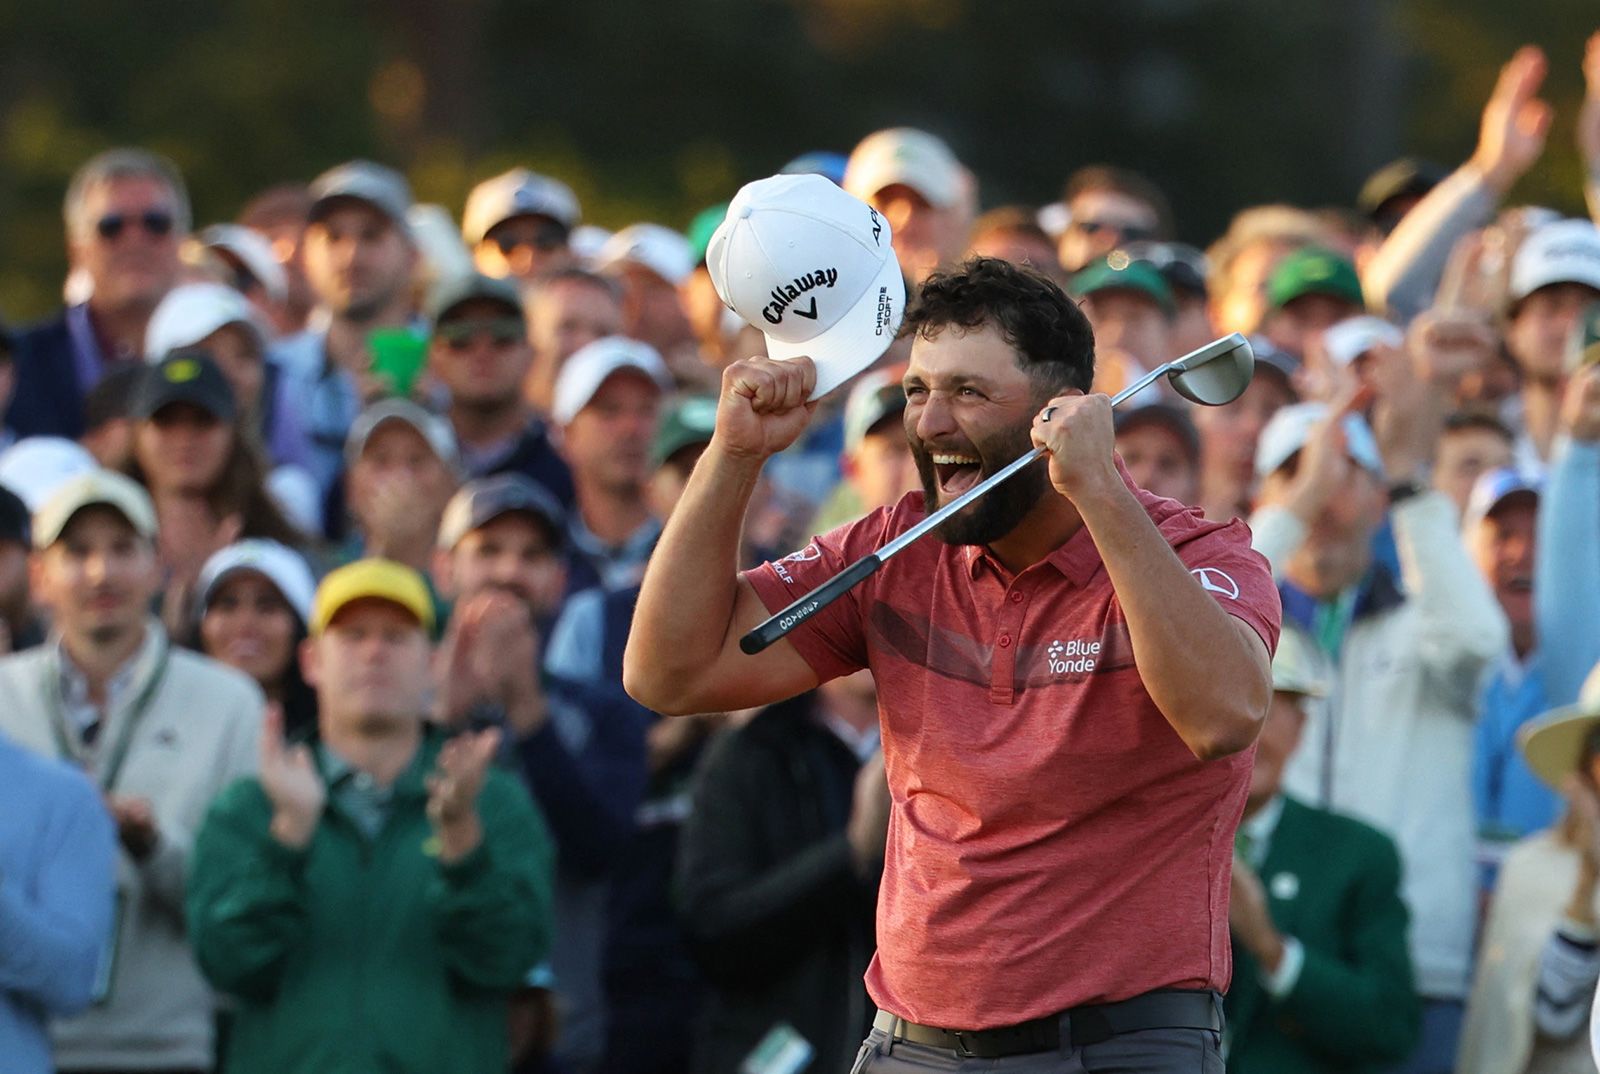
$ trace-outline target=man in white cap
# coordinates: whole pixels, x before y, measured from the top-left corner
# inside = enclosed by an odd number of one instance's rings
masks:
[[[345,485],[352,527],[344,550],[346,558],[377,556],[399,562],[426,574],[432,562],[434,541],[445,505],[463,480],[458,446],[448,421],[407,400],[390,398],[364,409],[352,426],[343,454],[348,468]]]
[[[278,260],[271,241],[262,233],[239,224],[224,223],[208,226],[199,233],[198,239],[226,271],[225,282],[247,298],[269,336],[275,336],[283,332],[287,319],[285,308],[289,292],[289,273]]]
[[[1415,1044],[1420,1013],[1406,941],[1408,914],[1400,895],[1401,860],[1392,840],[1365,823],[1309,804],[1284,790],[1284,770],[1302,740],[1308,709],[1327,695],[1329,665],[1307,634],[1286,626],[1272,664],[1273,696],[1258,742],[1244,814],[1236,836],[1229,912],[1235,975],[1226,1000],[1228,1069],[1236,1074],[1338,1074],[1403,1059]]]
[[[968,231],[975,215],[977,196],[975,179],[941,139],[925,131],[904,127],[881,130],[866,137],[853,149],[846,166],[843,188],[884,215],[892,228],[895,252],[909,282],[918,283],[938,268],[953,264],[965,249]]]
[[[625,228],[609,238],[594,260],[593,269],[618,280],[623,292],[623,334],[651,345],[682,376],[687,376],[700,366],[693,330],[679,289],[690,279],[695,267],[693,248],[684,234],[658,224],[640,223]]]
[[[382,165],[356,160],[336,167],[318,177],[311,186],[312,204],[303,243],[306,274],[318,301],[309,329],[283,345],[284,361],[295,381],[313,451],[312,472],[326,492],[341,471],[344,440],[365,399],[379,390],[370,373],[374,355],[370,337],[377,330],[414,328],[415,302],[412,283],[418,256],[405,216],[413,204],[410,186],[400,174]]]
[[[1424,998],[1423,1034],[1408,1071],[1449,1071],[1469,979],[1476,910],[1475,837],[1470,785],[1477,677],[1508,645],[1505,618],[1462,544],[1452,502],[1417,483],[1416,459],[1382,458],[1372,432],[1360,417],[1311,402],[1280,409],[1261,436],[1257,456],[1261,504],[1250,519],[1255,547],[1267,556],[1280,583],[1285,621],[1305,629],[1336,665],[1328,705],[1318,707],[1288,771],[1286,787],[1309,804],[1353,814],[1396,840],[1405,866],[1404,895],[1412,916],[1411,947],[1419,994]],[[1405,572],[1400,576],[1372,553],[1387,508]],[[1420,750],[1430,759],[1425,766],[1411,763]]]
[[[480,183],[469,193],[463,214],[462,235],[479,271],[494,278],[512,278],[524,284],[573,262],[568,239],[581,218],[577,197],[564,182],[518,167]]]
[[[1600,228],[1588,220],[1558,220],[1535,229],[1523,241],[1512,262],[1505,339],[1506,347],[1523,375],[1520,393],[1523,438],[1518,450],[1524,464],[1536,465],[1549,458],[1557,431],[1566,372],[1564,362],[1570,336],[1586,306],[1600,299]]]
[[[148,610],[161,585],[154,507],[143,489],[122,475],[99,470],[70,480],[39,508],[33,519],[35,596],[53,616],[53,634],[43,646],[0,660],[0,733],[36,752],[70,761],[86,770],[104,794],[120,835],[117,926],[96,1005],[88,1013],[56,1026],[57,1063],[61,1071],[210,1070],[213,1064],[213,998],[197,969],[183,923],[185,886],[193,837],[213,799],[231,782],[254,771],[264,697],[252,679],[175,645]]]
[[[671,387],[671,379],[658,353],[646,343],[622,337],[607,337],[580,350],[568,360],[556,382],[552,418],[561,432],[561,450],[571,470],[578,510],[570,517],[570,592],[596,584],[610,590],[635,585],[661,531],[661,523],[651,509],[648,488],[651,472],[650,455],[664,395]]]

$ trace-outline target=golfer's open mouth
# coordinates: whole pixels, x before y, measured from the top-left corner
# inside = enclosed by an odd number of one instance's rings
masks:
[[[942,453],[936,453],[931,456],[940,491],[948,499],[961,495],[978,483],[981,476],[981,462],[976,456]]]

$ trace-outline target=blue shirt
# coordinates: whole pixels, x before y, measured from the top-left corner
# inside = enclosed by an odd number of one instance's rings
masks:
[[[1491,842],[1508,843],[1554,824],[1563,806],[1559,795],[1532,774],[1516,744],[1516,735],[1521,726],[1549,710],[1538,653],[1521,664],[1509,653],[1491,669],[1480,695],[1472,772],[1474,799],[1480,836]]]
[[[80,1012],[91,1004],[112,934],[117,849],[113,827],[98,793],[85,776],[65,764],[32,754],[0,735],[0,1063],[8,1074],[46,1074],[53,1070],[46,1020]]]

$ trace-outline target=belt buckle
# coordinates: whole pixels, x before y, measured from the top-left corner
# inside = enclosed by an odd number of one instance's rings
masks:
[[[980,1057],[967,1042],[970,1034],[962,1031],[950,1031],[954,1037],[956,1042],[955,1052],[958,1057],[965,1058],[975,1058]]]

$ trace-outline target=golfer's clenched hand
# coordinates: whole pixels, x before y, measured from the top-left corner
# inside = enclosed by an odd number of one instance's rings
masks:
[[[764,459],[790,446],[805,428],[816,405],[807,401],[816,383],[815,367],[809,357],[801,357],[779,361],[763,357],[752,357],[731,364],[724,371],[713,443],[732,455]]]
[[[1035,417],[1031,431],[1032,443],[1049,451],[1049,471],[1052,484],[1060,494],[1073,500],[1101,489],[1123,487],[1114,462],[1114,431],[1110,401],[1104,394],[1076,395],[1054,397]]]

